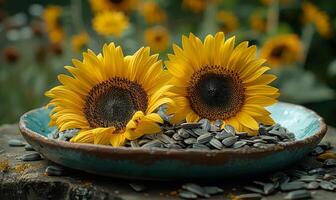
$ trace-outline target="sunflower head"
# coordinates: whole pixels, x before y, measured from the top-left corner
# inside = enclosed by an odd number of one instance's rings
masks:
[[[127,139],[133,140],[145,134],[149,134],[156,133],[160,131],[159,123],[163,122],[160,116],[153,112],[160,106],[166,103],[171,103],[171,99],[163,96],[171,86],[166,84],[170,77],[168,73],[163,70],[162,62],[158,60],[158,55],[150,55],[150,48],[142,48],[133,55],[124,57],[122,49],[112,43],[103,47],[103,54],[97,55],[90,50],[83,54],[83,61],[73,60],[74,66],[69,66],[65,67],[73,76],[59,75],[58,79],[62,84],[45,93],[51,100],[49,105],[53,106],[50,125],[57,126],[60,131],[71,129],[80,129],[79,134],[70,140],[73,142],[90,143],[118,146],[123,145]]]
[[[294,34],[287,34],[285,35],[281,35],[271,38],[270,39],[266,41],[261,50],[261,57],[267,59],[269,64],[273,67],[278,67],[282,65],[286,65],[296,63],[294,62],[302,60],[303,54],[303,48],[301,44],[301,42],[298,36]]]
[[[219,23],[221,31],[222,31],[225,33],[230,33],[234,31],[238,28],[239,24],[239,22],[236,16],[231,12],[222,10],[217,13],[217,20]]]
[[[253,30],[257,32],[264,33],[266,30],[266,16],[264,16],[262,12],[258,11],[255,12],[254,11],[250,17],[250,26]]]
[[[329,16],[324,12],[314,5],[311,3],[307,2],[303,4],[303,19],[304,23],[311,23],[315,26],[317,30],[320,35],[326,38],[330,37],[332,34]]]
[[[240,43],[236,48],[234,44],[236,42],[234,37],[225,40],[224,35],[221,31],[214,36],[208,35],[203,42],[192,34],[182,37],[182,48],[175,45],[173,46],[174,54],[168,55],[169,60],[165,63],[169,71],[172,75],[171,84],[175,86],[170,91],[169,96],[174,100],[175,104],[169,104],[168,113],[173,115],[172,122],[175,123],[185,120],[189,122],[197,121],[202,118],[206,118],[212,121],[219,119],[223,120],[226,124],[230,124],[240,131],[253,130],[258,130],[258,123],[270,124],[274,123],[265,107],[274,104],[278,95],[278,90],[268,85],[276,78],[273,74],[263,74],[271,68],[262,65],[267,60],[256,58],[256,46],[249,46],[247,42]]]
[[[61,20],[62,8],[58,6],[49,6],[44,10],[43,15],[43,19],[45,23],[48,36],[49,40],[53,43],[59,43],[64,40],[64,32],[61,24]]]
[[[71,39],[71,44],[73,51],[78,52],[79,52],[84,49],[87,44],[89,40],[89,36],[86,32],[82,32],[78,34],[73,36]]]
[[[144,3],[143,4],[140,11],[143,15],[146,22],[150,24],[154,24],[163,22],[166,18],[166,14],[164,10],[160,8],[158,4],[153,1],[148,1]]]
[[[167,49],[169,44],[170,38],[168,30],[165,27],[161,26],[154,26],[156,27],[149,28],[144,32],[145,42],[147,45],[151,47],[154,51],[158,52],[163,51]]]
[[[110,10],[122,11],[127,12],[132,10],[136,8],[138,4],[138,0],[90,0],[90,4],[93,11],[96,12],[100,12]]]
[[[103,12],[97,13],[92,20],[93,28],[97,33],[102,35],[104,36],[108,36],[112,35],[118,37],[122,36],[121,35],[128,26],[128,19],[125,15],[124,13],[116,11],[105,11]]]

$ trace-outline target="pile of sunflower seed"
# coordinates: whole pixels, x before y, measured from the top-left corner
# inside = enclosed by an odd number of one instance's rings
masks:
[[[188,123],[183,123],[175,126],[166,124],[162,127],[162,133],[145,135],[138,139],[133,141],[130,141],[125,145],[130,147],[153,148],[185,149],[214,150],[219,150],[227,148],[232,148],[236,149],[241,148],[265,148],[279,144],[296,140],[294,134],[290,132],[279,124],[269,126],[261,124],[259,126],[259,133],[255,136],[251,136],[246,132],[237,132],[232,125],[226,125],[222,128],[222,120],[216,120],[212,125],[208,119],[202,119],[198,122]]]

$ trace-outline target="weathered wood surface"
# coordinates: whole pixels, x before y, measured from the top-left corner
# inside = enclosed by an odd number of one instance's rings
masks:
[[[169,194],[180,189],[183,182],[137,182],[146,186],[146,190],[142,192],[135,192],[128,184],[134,181],[103,177],[68,169],[66,170],[67,175],[58,177],[45,175],[45,168],[52,163],[46,160],[24,162],[18,159],[22,155],[28,153],[23,147],[9,147],[8,140],[13,139],[22,139],[16,124],[12,125],[6,125],[0,126],[0,163],[3,167],[8,161],[8,170],[5,172],[0,172],[0,199],[80,199],[98,199],[125,200],[148,199],[158,200],[165,199],[179,199],[179,197]],[[222,188],[226,191],[222,194],[211,197],[210,199],[230,199],[230,194],[240,194],[242,186],[246,185],[247,179],[231,180],[215,180],[212,182],[197,182],[202,185],[215,185]],[[336,193],[319,190],[315,190],[313,194],[314,199],[328,200],[332,200],[336,199]],[[331,142],[336,147],[336,130],[330,127],[327,136],[323,139]],[[284,193],[278,192],[276,194],[263,198],[269,200],[279,200],[284,198]],[[310,157],[301,163],[309,161]]]

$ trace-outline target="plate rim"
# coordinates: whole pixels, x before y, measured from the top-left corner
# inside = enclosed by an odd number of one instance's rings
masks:
[[[303,147],[318,141],[322,140],[326,133],[328,128],[323,118],[314,111],[301,105],[283,102],[278,102],[278,103],[302,108],[315,115],[318,119],[320,123],[320,128],[317,132],[312,135],[301,140],[292,141],[281,144],[277,144],[273,146],[262,149],[257,148],[239,149],[234,149],[230,148],[219,150],[208,150],[186,149],[176,149],[154,148],[156,149],[146,148],[114,147],[107,145],[100,145],[84,143],[75,143],[47,138],[26,127],[26,122],[25,118],[30,114],[37,111],[46,108],[44,107],[36,108],[25,113],[20,117],[19,126],[20,131],[23,136],[35,141],[49,145],[55,146],[63,149],[79,151],[86,152],[98,152],[102,155],[117,154],[137,154],[160,155],[165,156],[163,155],[180,156],[182,155],[207,156],[210,154],[213,156],[218,154],[223,155],[228,155],[232,156],[245,154],[243,155],[258,155],[262,156],[266,154],[280,151],[293,149]]]

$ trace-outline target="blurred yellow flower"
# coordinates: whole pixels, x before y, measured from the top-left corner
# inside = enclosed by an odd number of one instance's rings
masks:
[[[307,2],[303,4],[303,20],[305,24],[310,23],[314,24],[319,34],[323,37],[330,37],[332,33],[330,25],[330,21],[329,17],[326,13],[322,11],[314,5],[311,3]]]
[[[48,32],[48,37],[51,42],[53,43],[57,43],[61,42],[64,38],[64,32],[60,23],[61,19],[60,19],[62,12],[62,8],[59,6],[47,6],[43,13],[43,19],[45,23],[47,34]]]
[[[199,13],[203,11],[207,8],[208,4],[211,1],[209,0],[183,0],[182,5],[184,7],[190,10],[195,13]]]
[[[89,0],[90,2],[91,7],[94,12],[99,12],[109,10],[125,11],[126,12],[132,10],[136,8],[138,3],[138,0]]]
[[[93,28],[97,33],[102,35],[104,36],[108,36],[112,35],[115,36],[120,37],[123,32],[128,26],[129,24],[128,19],[123,12],[115,11],[105,11],[103,12],[97,13],[92,20]]]
[[[279,0],[279,3],[283,5],[287,5],[292,2],[294,1],[291,0]],[[271,4],[273,0],[261,0],[261,3],[265,5],[267,5]]]
[[[149,46],[150,46],[153,51],[158,52],[165,50],[166,50],[169,44],[170,38],[168,30],[165,27],[161,26],[154,26],[156,27],[148,28],[144,33],[145,39],[145,43]]]
[[[261,12],[257,11],[255,13],[254,11],[250,17],[250,25],[253,30],[259,32],[264,33],[266,30],[266,18],[263,16]]]
[[[87,44],[89,40],[89,36],[86,32],[82,32],[78,34],[73,36],[71,39],[71,44],[73,51],[78,52],[82,51],[83,49]]]
[[[146,1],[142,6],[140,11],[141,11],[143,15],[146,22],[150,24],[160,23],[166,19],[166,14],[164,10],[160,8],[158,4],[153,1]]]
[[[238,28],[239,24],[239,22],[236,16],[231,12],[222,10],[223,11],[219,11],[217,15],[217,19],[219,23],[221,31],[223,31],[225,33],[229,33],[234,31]]]
[[[287,34],[285,35],[281,35],[268,39],[264,44],[262,48],[260,53],[261,57],[267,59],[270,66],[273,67],[279,67],[282,65],[291,64],[297,61],[300,61],[303,57],[303,48],[300,40],[298,36],[294,34]]]

